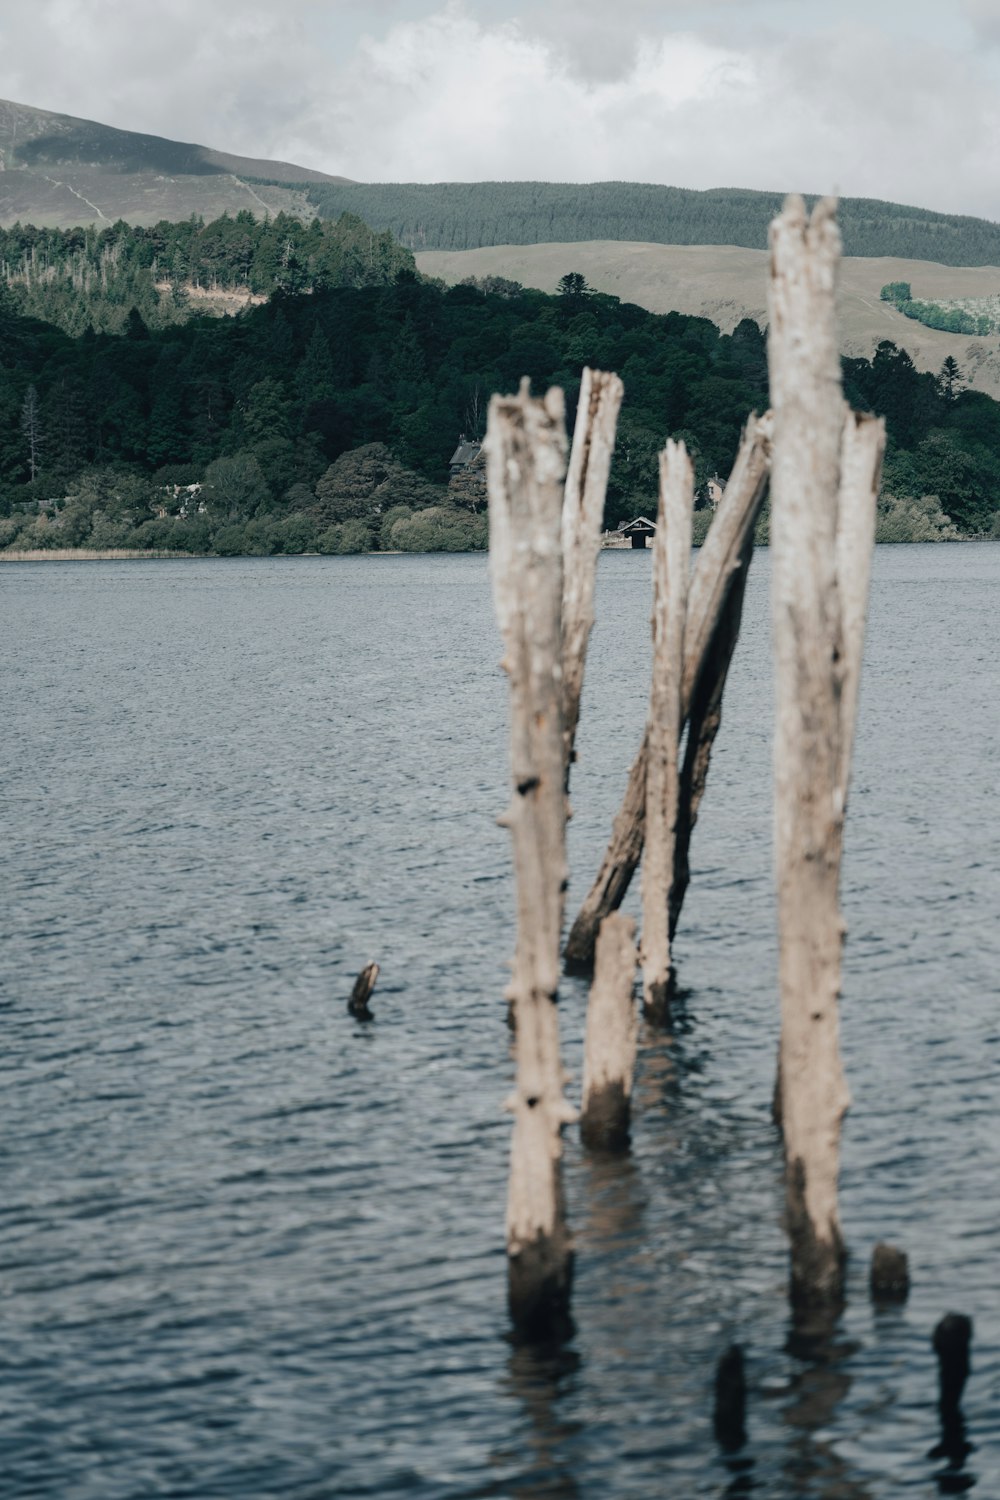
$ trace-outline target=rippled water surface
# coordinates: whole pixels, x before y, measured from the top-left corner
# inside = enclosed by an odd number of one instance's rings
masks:
[[[366,1496],[677,1496],[870,1497],[1000,1492],[1000,1055],[997,818],[999,545],[878,549],[845,866],[844,1054],[854,1102],[843,1140],[842,1212],[852,1255],[847,1311],[833,1330],[806,1338],[787,1319],[780,1152],[768,1114],[778,1025],[770,849],[770,666],[766,552],[755,560],[676,953],[685,995],[671,1035],[643,1035],[632,1156],[622,1163],[589,1158],[567,1133],[567,1190],[578,1251],[574,1341],[547,1356],[514,1347],[507,1336],[502,1228],[511,1068],[502,992],[513,941],[509,841],[493,820],[505,802],[506,694],[483,557],[270,559],[20,565],[0,569],[4,855],[0,966],[0,1496],[73,1500]],[[592,875],[641,730],[648,658],[649,556],[605,553],[572,798],[570,907]],[[939,1437],[930,1329],[951,1308],[976,1320],[965,1468],[930,1455]],[[748,1351],[748,1444],[735,1456],[717,1448],[710,1420],[714,1363],[734,1338]],[[875,1313],[866,1294],[867,1259],[879,1236],[908,1249],[915,1286],[905,1309]],[[562,993],[564,1050],[579,1080],[585,989],[571,980]],[[354,974],[373,956],[383,965],[370,1026],[344,1010]]]

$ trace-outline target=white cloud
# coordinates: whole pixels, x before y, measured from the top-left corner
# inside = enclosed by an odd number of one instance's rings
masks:
[[[360,0],[283,0],[165,0],[140,12],[131,0],[38,0],[34,9],[0,14],[0,96],[257,156],[275,156],[365,180],[555,179],[577,181],[617,178],[695,186],[797,187],[872,196],[1000,218],[1000,190],[994,170],[1000,144],[1000,103],[988,52],[967,46],[972,33],[957,16],[951,47],[905,31],[905,11],[872,0],[867,24],[803,0],[749,0],[692,6],[679,0],[621,0],[612,8],[595,0],[521,0],[517,18],[474,0],[420,13],[421,0],[379,0],[362,11]],[[984,42],[1000,23],[1000,0],[961,0]],[[783,14],[796,19],[795,33],[777,24]]]

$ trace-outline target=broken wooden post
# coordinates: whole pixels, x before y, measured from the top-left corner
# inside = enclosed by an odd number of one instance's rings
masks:
[[[900,1249],[880,1241],[875,1245],[872,1256],[869,1281],[871,1296],[875,1302],[904,1302],[908,1296],[910,1288],[908,1260],[906,1253]]]
[[[714,1387],[713,1426],[717,1442],[727,1454],[736,1452],[746,1443],[746,1380],[743,1348],[738,1344],[733,1344],[720,1359],[717,1366]]]
[[[687,715],[694,689],[734,580],[742,567],[747,535],[751,536],[765,491],[769,468],[772,421],[769,413],[760,419],[751,416],[745,429],[733,471],[693,570],[689,592],[685,666],[682,688],[682,717]],[[621,905],[641,858],[645,833],[646,785],[646,736],[631,767],[624,796],[600,870],[577,915],[565,947],[567,968],[586,971],[592,965],[596,935],[602,918]]]
[[[369,1020],[374,1018],[368,1004],[380,972],[379,965],[375,962],[369,962],[361,972],[355,982],[348,1004],[348,1010],[356,1019]]]
[[[486,441],[490,528],[490,560],[495,608],[505,646],[504,665],[510,684],[511,807],[501,820],[511,829],[514,856],[517,916],[516,948],[510,992],[516,1019],[516,1085],[512,1105],[514,1120],[507,1213],[508,1289],[512,1321],[528,1336],[544,1335],[558,1328],[568,1312],[572,1267],[571,1240],[565,1223],[561,1184],[561,1126],[575,1116],[564,1098],[556,1003],[560,936],[566,881],[561,609],[563,585],[560,531],[566,451],[562,392],[553,388],[542,401],[530,398],[526,380],[517,396],[491,398]]]
[[[838,1009],[843,928],[838,896],[843,824],[883,436],[880,423],[847,415],[841,392],[834,298],[840,239],[832,200],[822,200],[808,219],[802,199],[791,196],[771,228],[769,364],[774,425],[771,485],[772,606],[776,664],[775,825],[782,1021],[779,1067],[780,1111],[786,1157],[786,1226],[791,1240],[792,1296],[799,1302],[831,1301],[841,1297],[845,1254],[837,1205],[840,1126],[849,1098],[840,1058]]]
[[[563,724],[566,790],[574,757],[587,646],[594,621],[594,589],[607,485],[624,385],[617,375],[584,367],[575,428],[566,480],[562,516],[563,586]]]
[[[638,1028],[633,989],[637,958],[634,920],[621,912],[605,917],[598,935],[594,975],[587,1011],[581,1119],[581,1136],[586,1147],[616,1151],[628,1146],[632,1087],[637,1046]]]
[[[669,931],[670,897],[673,884],[680,778],[679,750],[682,725],[682,687],[691,547],[694,474],[684,443],[669,441],[660,456],[660,492],[653,565],[653,666],[646,736],[646,792],[645,847],[642,880],[642,931],[643,1001],[646,1017],[662,1025],[668,1018],[671,968]]]
[[[970,1355],[973,1327],[972,1320],[965,1314],[947,1313],[934,1328],[932,1343],[939,1362],[939,1408],[943,1416],[956,1414],[960,1407],[962,1393],[970,1370]]]

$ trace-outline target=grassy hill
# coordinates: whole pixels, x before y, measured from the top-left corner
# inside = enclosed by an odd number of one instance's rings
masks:
[[[576,184],[531,182],[311,185],[307,195],[323,218],[350,211],[378,229],[387,229],[413,251],[464,250],[488,246],[609,240],[676,245],[725,245],[765,250],[769,223],[782,206],[784,193],[735,189],[689,190],[651,184],[615,182]],[[1000,264],[1000,223],[875,200],[845,198],[840,201],[839,217],[847,255],[928,260],[957,266]]]
[[[686,246],[595,241],[574,243],[497,246],[459,252],[429,251],[416,254],[417,268],[452,285],[467,278],[499,275],[543,291],[553,291],[561,275],[568,271],[580,271],[592,287],[657,313],[675,311],[707,317],[728,333],[744,316],[766,322],[767,253],[762,250],[710,245]],[[891,281],[910,281],[914,294],[932,300],[988,297],[1000,292],[1000,267],[957,267],[905,259],[845,257],[841,269],[839,311],[843,353],[868,357],[884,338],[907,350],[919,370],[938,371],[949,353],[958,361],[968,384],[1000,398],[1000,338],[950,334],[921,326],[879,297],[882,286]]]
[[[247,209],[257,214],[285,212],[309,220],[316,214],[306,194],[310,187],[345,185],[347,180],[286,163],[245,158],[199,146],[132,132],[0,100],[0,226],[18,222],[62,228],[124,219],[135,224],[152,224],[162,219],[179,220],[196,213],[208,220]]]

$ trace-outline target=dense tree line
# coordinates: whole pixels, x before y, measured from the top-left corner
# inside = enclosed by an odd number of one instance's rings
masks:
[[[714,244],[766,249],[769,223],[782,207],[783,194],[734,189],[699,191],[639,183],[610,182],[581,185],[537,182],[487,182],[482,183],[307,185],[303,188],[322,217],[348,212],[391,233],[410,249],[462,250],[483,246],[606,239],[671,244]],[[952,265],[1000,264],[1000,224],[967,216],[951,215],[875,200],[841,199],[838,215],[847,255],[924,259]]]
[[[526,373],[538,390],[554,382],[564,387],[572,414],[583,364],[620,370],[627,388],[605,518],[609,525],[655,505],[657,453],[667,433],[685,437],[695,457],[698,484],[729,470],[747,412],[767,405],[765,335],[748,319],[726,336],[704,318],[655,314],[590,290],[570,273],[555,297],[505,284],[500,292],[423,282],[405,268],[390,286],[318,289],[312,295],[283,293],[233,319],[198,319],[152,331],[133,309],[123,336],[87,332],[77,338],[19,312],[6,292],[0,306],[0,546],[142,546],[222,553],[481,546],[485,543],[481,477],[448,483],[448,463],[460,432],[481,435],[489,392],[514,389]],[[883,343],[872,360],[845,361],[848,394],[855,404],[886,413],[891,438],[886,490],[901,501],[938,497],[921,522],[979,534],[992,528],[1000,494],[1000,406],[982,394],[961,390],[957,370],[940,378],[918,373],[906,353]]]
[[[124,331],[130,311],[136,308],[148,328],[163,328],[186,320],[196,303],[192,289],[238,291],[267,297],[276,290],[294,293],[329,287],[382,285],[392,282],[400,271],[414,266],[412,256],[388,232],[377,232],[348,212],[335,221],[304,223],[284,214],[261,220],[243,211],[206,223],[197,218],[145,227],[124,223],[63,230],[17,224],[0,232],[0,276],[21,311],[46,320],[71,333]]]

